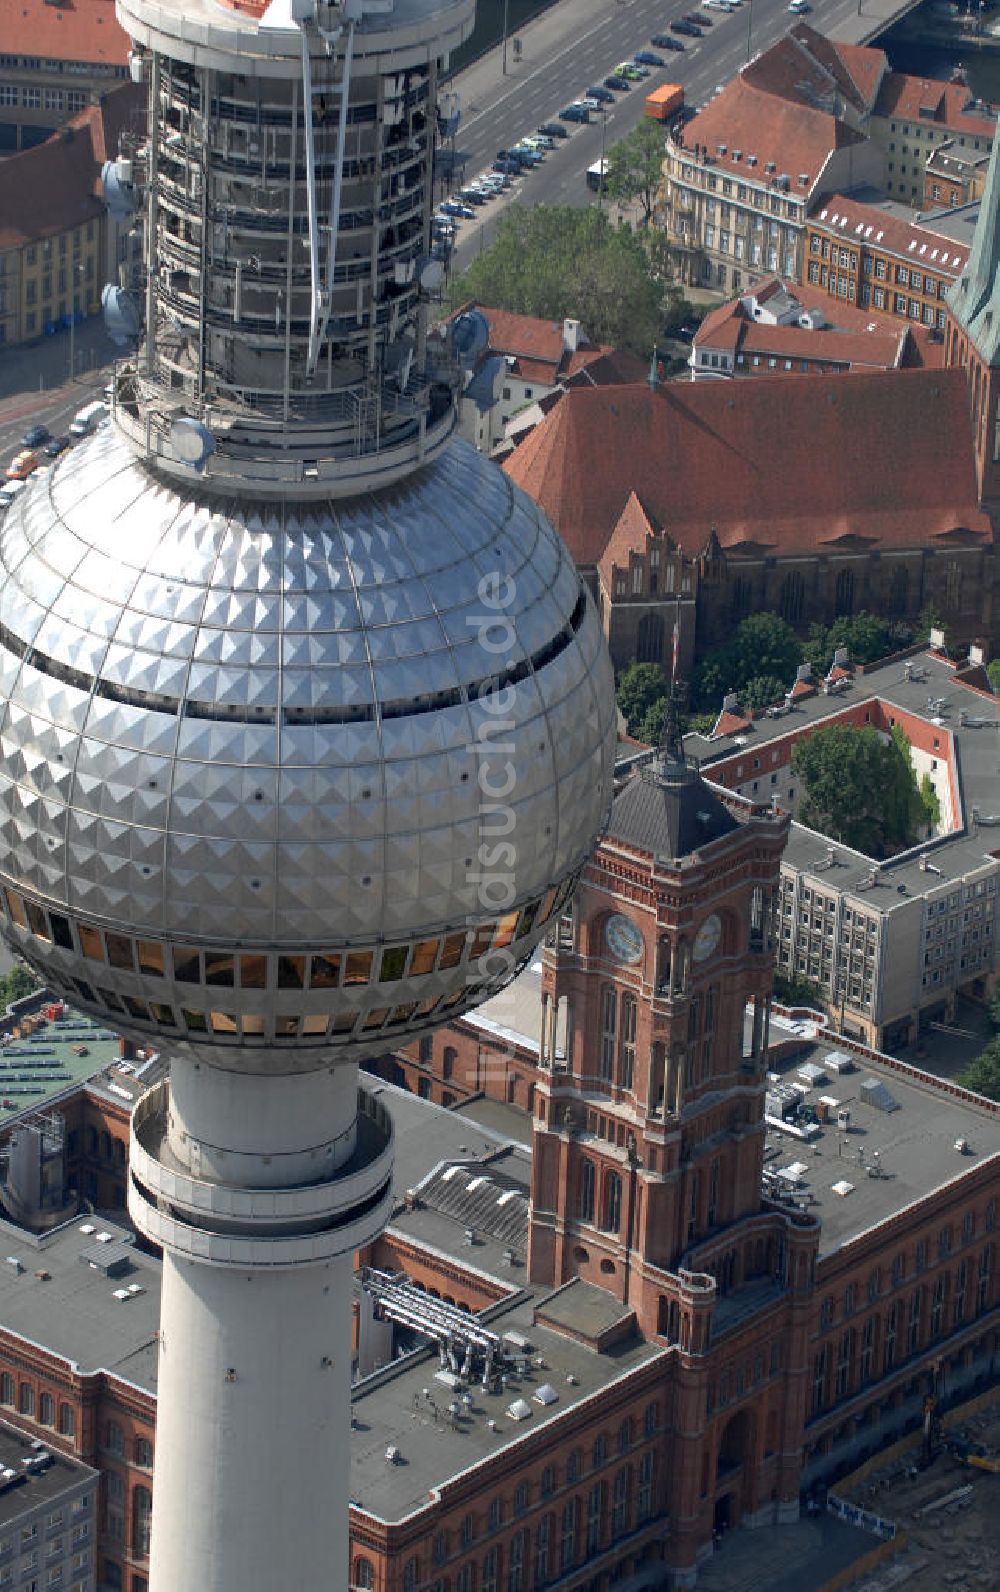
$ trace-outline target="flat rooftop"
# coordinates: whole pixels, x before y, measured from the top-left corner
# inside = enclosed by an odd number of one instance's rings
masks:
[[[437,1352],[422,1354],[411,1363],[399,1362],[388,1372],[380,1372],[355,1387],[352,1406],[355,1425],[351,1442],[351,1496],[357,1507],[381,1520],[398,1523],[428,1503],[432,1490],[480,1467],[484,1473],[478,1485],[488,1487],[488,1467],[500,1455],[537,1441],[539,1427],[552,1425],[593,1397],[605,1394],[611,1384],[668,1352],[660,1346],[634,1337],[601,1353],[580,1342],[534,1323],[534,1310],[549,1294],[526,1289],[504,1307],[494,1307],[489,1324],[498,1335],[514,1331],[529,1339],[533,1364],[524,1375],[512,1375],[503,1391],[485,1393],[473,1385],[471,1402],[454,1421],[447,1413],[450,1392],[433,1378],[438,1368]],[[519,1398],[531,1411],[523,1420],[514,1420],[505,1412]],[[553,1403],[541,1404],[534,1397],[546,1383],[556,1393]],[[391,1447],[398,1450],[398,1460],[388,1463],[385,1452]]]
[[[815,1112],[821,1095],[850,1109],[850,1126],[846,1134],[838,1129],[834,1106],[831,1120],[810,1143],[772,1128],[767,1137],[768,1169],[777,1172],[797,1164],[803,1168],[798,1181],[788,1180],[805,1210],[822,1220],[821,1256],[833,1253],[876,1224],[986,1161],[995,1162],[1000,1177],[1000,1111],[956,1095],[917,1068],[852,1055],[856,1070],[838,1075],[824,1058],[839,1051],[835,1037],[828,1042],[807,1044],[795,1059],[777,1066],[771,1058],[772,1071],[785,1083],[804,1082],[799,1071],[807,1062],[819,1066],[826,1074],[803,1098]],[[897,1109],[885,1110],[863,1098],[862,1083],[874,1078]],[[849,1182],[852,1191],[838,1195],[834,1184]],[[956,1141],[967,1142],[965,1154],[956,1149]]]
[[[459,1021],[496,1039],[507,1039],[538,1054],[541,1014],[541,984],[542,966],[540,958],[529,964],[516,978],[499,993],[474,1010],[463,1015]]]
[[[943,729],[952,739],[958,794],[957,828],[897,857],[874,864],[878,873],[876,884],[868,889],[872,860],[846,846],[834,844],[835,863],[829,868],[826,861],[830,840],[793,820],[783,861],[806,873],[820,866],[831,889],[853,894],[860,886],[873,910],[887,913],[904,904],[907,898],[936,892],[950,880],[982,866],[1000,846],[1000,701],[963,686],[947,663],[929,652],[907,660],[895,660],[853,676],[848,688],[836,696],[817,695],[800,699],[778,718],[760,718],[743,735],[712,741],[702,735],[685,737],[685,746],[710,782],[714,766],[745,751],[750,758],[804,729],[872,700],[895,706]],[[925,872],[920,865],[920,852],[925,853],[933,866]],[[941,757],[948,755],[944,736]],[[964,709],[967,723],[959,722]]]
[[[0,1128],[25,1115],[36,1111],[119,1059],[119,1036],[104,1025],[67,1008],[63,1018],[53,1021],[43,1019],[33,1033],[17,1038],[7,1034],[0,1040]]]
[[[0,1529],[5,1529],[21,1519],[50,1508],[71,1488],[85,1481],[97,1482],[97,1472],[90,1467],[28,1438],[9,1424],[0,1423],[0,1468],[16,1473],[13,1478],[0,1476]]]
[[[68,1359],[81,1373],[110,1370],[143,1388],[155,1392],[155,1352],[145,1361],[141,1351],[155,1348],[160,1298],[160,1262],[133,1248],[133,1236],[127,1229],[81,1215],[48,1235],[34,1236],[6,1221],[0,1223],[0,1325]],[[95,1244],[98,1233],[111,1234],[105,1248],[119,1243],[128,1247],[128,1265],[114,1278],[81,1259],[82,1252]],[[116,1297],[116,1292],[136,1287],[125,1301]]]

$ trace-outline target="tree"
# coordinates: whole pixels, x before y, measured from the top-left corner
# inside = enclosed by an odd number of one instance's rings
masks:
[[[767,706],[791,686],[801,657],[801,644],[792,627],[776,615],[764,612],[749,616],[738,624],[729,643],[706,653],[695,673],[693,697],[697,708],[703,711],[718,710],[725,692],[734,690],[741,696],[741,705],[747,706],[746,694],[751,682],[767,680],[767,688],[757,687],[754,692],[755,702],[761,691],[769,698],[758,705]],[[767,695],[777,681],[777,691]]]
[[[758,713],[783,700],[786,689],[785,683],[775,675],[764,674],[753,677],[742,690],[741,704],[747,713]]]
[[[569,316],[580,320],[591,339],[649,357],[660,327],[663,290],[654,277],[642,240],[628,225],[616,225],[598,208],[539,205],[528,208],[515,204],[501,216],[494,243],[453,284],[449,296],[453,307],[472,299],[487,306],[558,322]]]
[[[941,816],[941,804],[929,773],[925,771],[919,783],[919,797],[924,810],[926,821],[931,830],[936,830],[940,822]]]
[[[9,972],[0,978],[0,1011],[4,1010],[12,1003],[30,994],[40,987],[40,981],[22,963],[16,963]]]
[[[667,696],[662,696],[656,699],[645,713],[636,732],[636,738],[649,745],[658,746],[661,740],[666,716]]]
[[[823,1002],[821,992],[817,985],[801,975],[786,974],[778,968],[774,975],[773,989],[775,998],[784,1005],[813,1007],[822,1010]]]
[[[957,1083],[990,1099],[1000,1101],[1000,1036],[990,1041],[978,1057],[957,1074]]]
[[[802,781],[803,792],[798,815],[802,823],[878,859],[915,842],[923,812],[909,761],[894,740],[884,743],[874,729],[829,725],[796,743],[792,752],[792,768]]]
[[[838,616],[829,627],[813,623],[804,647],[804,656],[817,674],[825,675],[831,666],[837,648],[846,647],[851,663],[863,665],[875,662],[908,645],[913,638],[912,628],[904,623],[885,619],[866,610],[854,614]]]
[[[1000,695],[1000,659],[996,660],[992,660],[987,666],[987,674],[994,694]]]
[[[668,681],[664,670],[659,664],[634,663],[622,671],[617,684],[616,695],[618,705],[624,717],[629,734],[639,736],[641,726],[647,715],[657,702],[665,700],[668,689]]]
[[[638,199],[642,212],[643,225],[649,225],[657,192],[662,184],[666,137],[662,124],[651,118],[643,117],[626,138],[613,145],[608,152],[603,191],[612,199],[623,205]]]
[[[987,1011],[990,1023],[994,1029],[1000,1030],[1000,986],[994,992],[989,1001],[987,1007]]]

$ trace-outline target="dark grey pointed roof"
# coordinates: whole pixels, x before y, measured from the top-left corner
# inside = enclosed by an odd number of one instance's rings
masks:
[[[708,787],[697,772],[685,764],[665,764],[659,758],[633,777],[615,799],[607,832],[609,836],[657,856],[678,858],[689,855],[737,828],[739,823],[723,803]]]
[[[1000,363],[1000,138],[995,138],[972,247],[966,270],[949,291],[947,297],[952,312],[982,356],[992,365]]]

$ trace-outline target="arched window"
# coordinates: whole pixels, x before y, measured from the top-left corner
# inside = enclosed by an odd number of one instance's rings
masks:
[[[739,576],[734,579],[731,591],[730,616],[733,624],[737,624],[747,617],[751,610],[752,600],[752,585],[749,579]]]
[[[611,1082],[613,1078],[615,1055],[617,1005],[616,990],[611,984],[603,988],[601,999],[601,1022],[602,1030],[600,1060],[600,1076],[603,1081]]]
[[[779,604],[781,615],[788,623],[794,626],[801,622],[804,603],[804,581],[801,571],[793,570],[785,578],[780,589]]]
[[[132,1553],[137,1556],[147,1556],[149,1552],[152,1508],[152,1493],[147,1487],[140,1485],[134,1489],[132,1503]]]
[[[595,1191],[595,1172],[594,1163],[588,1159],[583,1159],[580,1166],[578,1202],[578,1213],[581,1220],[592,1224],[594,1217]]]
[[[944,598],[946,607],[952,611],[960,609],[962,594],[962,573],[961,568],[957,561],[952,561],[947,565],[945,579],[945,589]]]
[[[104,1528],[107,1535],[114,1541],[123,1542],[125,1535],[125,1485],[123,1476],[109,1469],[105,1474],[105,1503]]]
[[[443,1072],[443,1078],[446,1082],[452,1078],[457,1057],[457,1052],[455,1048],[450,1046],[445,1046],[443,1052],[442,1062]]]
[[[841,570],[837,576],[835,591],[835,611],[837,615],[848,615],[853,612],[854,602],[854,573],[850,570]]]
[[[619,1064],[619,1085],[624,1090],[631,1090],[633,1086],[635,1054],[637,1003],[634,994],[627,992],[622,995]]]
[[[18,1407],[21,1414],[33,1418],[35,1409],[35,1397],[33,1387],[26,1382],[21,1382],[19,1392],[19,1402]]]
[[[59,1409],[59,1423],[58,1428],[61,1435],[71,1438],[75,1437],[76,1431],[75,1412],[72,1406],[66,1402],[61,1402]]]
[[[637,662],[659,664],[663,659],[663,622],[661,616],[654,614],[646,614],[637,626],[636,656]]]
[[[15,1391],[14,1379],[11,1374],[4,1371],[0,1376],[0,1404],[10,1406],[14,1405]]]
[[[893,570],[890,587],[890,608],[893,614],[903,616],[908,612],[909,590],[909,571],[904,565],[899,565]]]
[[[55,1415],[55,1405],[53,1397],[49,1392],[43,1392],[39,1399],[39,1420],[41,1424],[49,1426],[54,1425]]]
[[[142,1468],[151,1469],[153,1465],[153,1449],[150,1440],[143,1436],[136,1436],[134,1450],[135,1457],[134,1461],[137,1466]]]
[[[374,1587],[374,1568],[372,1562],[364,1556],[359,1556],[355,1559],[353,1576],[354,1586],[361,1592],[370,1592]]]
[[[622,1185],[620,1175],[614,1171],[608,1171],[605,1177],[604,1189],[603,1228],[609,1232],[617,1233],[620,1229]]]

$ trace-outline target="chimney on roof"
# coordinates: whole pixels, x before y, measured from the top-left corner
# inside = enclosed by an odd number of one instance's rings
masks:
[[[581,338],[581,322],[577,319],[566,317],[563,322],[563,344],[565,351],[572,353],[577,351]]]

